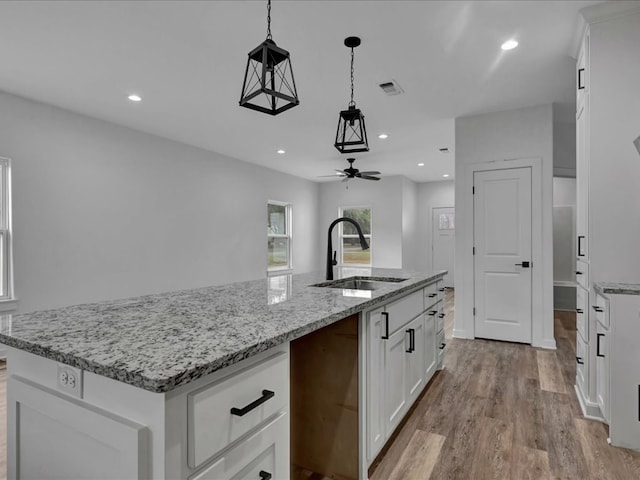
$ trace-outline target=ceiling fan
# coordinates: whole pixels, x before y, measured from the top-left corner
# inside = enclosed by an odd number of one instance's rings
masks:
[[[331,177],[338,176],[343,177],[343,183],[353,178],[362,178],[362,179],[378,181],[380,178],[373,175],[380,175],[381,173],[377,171],[364,171],[362,172],[352,166],[356,158],[346,158],[349,163],[349,167],[343,170],[339,170],[335,169],[336,173],[332,175],[325,175],[321,177]]]

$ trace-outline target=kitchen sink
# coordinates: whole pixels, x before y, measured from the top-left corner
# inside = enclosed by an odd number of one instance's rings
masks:
[[[397,283],[408,280],[404,278],[382,277],[369,277],[356,276],[335,280],[312,285],[313,287],[336,288],[342,289],[365,290],[375,290],[385,286],[385,284],[393,283]]]

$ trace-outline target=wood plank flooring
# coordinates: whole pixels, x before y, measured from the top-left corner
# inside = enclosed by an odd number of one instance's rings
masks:
[[[487,479],[508,480],[543,479],[556,480],[640,480],[640,453],[607,445],[607,425],[583,418],[573,387],[575,380],[575,313],[555,312],[555,332],[558,351],[536,349],[526,345],[494,341],[452,339],[453,317],[453,292],[447,291],[445,303],[445,334],[447,341],[444,370],[437,375],[417,403],[372,474],[371,480],[483,480]],[[6,365],[0,361],[0,478],[6,478]],[[323,476],[310,472],[294,472],[296,477],[321,480]]]

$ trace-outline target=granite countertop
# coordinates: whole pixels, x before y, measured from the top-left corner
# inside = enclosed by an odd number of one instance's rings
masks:
[[[368,291],[310,287],[325,280],[321,272],[275,276],[259,280],[95,303],[16,315],[0,327],[0,343],[130,384],[154,392],[166,392],[275,346],[302,336],[341,319],[377,305],[400,293],[415,289],[443,276],[447,272],[421,273],[395,269],[368,269],[361,273],[343,271],[345,277],[353,275],[407,278],[403,282],[386,284],[380,289]]]
[[[640,284],[619,283],[609,282],[595,282],[594,285],[595,289],[601,293],[606,294],[615,294],[636,295],[640,295]]]

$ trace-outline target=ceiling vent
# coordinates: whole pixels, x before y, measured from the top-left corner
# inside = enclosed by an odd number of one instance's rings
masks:
[[[379,87],[382,89],[385,94],[390,96],[399,94],[404,93],[404,91],[395,80],[391,79],[390,81],[379,83]]]

